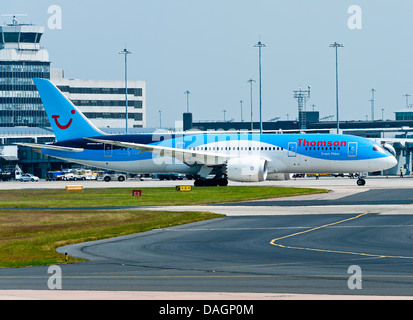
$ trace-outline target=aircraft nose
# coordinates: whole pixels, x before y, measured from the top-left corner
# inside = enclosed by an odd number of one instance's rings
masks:
[[[397,159],[392,155],[389,158],[389,168],[391,168],[397,165],[398,163]]]

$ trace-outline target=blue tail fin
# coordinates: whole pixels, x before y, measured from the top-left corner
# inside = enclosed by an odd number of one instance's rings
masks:
[[[69,101],[55,85],[48,80],[35,78],[34,81],[38,90],[46,112],[57,141],[61,141],[103,135],[105,134],[87,119],[80,110]]]

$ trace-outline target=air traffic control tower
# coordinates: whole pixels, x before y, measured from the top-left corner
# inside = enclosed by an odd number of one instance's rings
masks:
[[[49,55],[47,51],[41,47],[40,42],[42,36],[44,32],[44,27],[27,24],[21,24],[17,21],[15,15],[11,24],[0,26],[0,127],[30,126],[43,127],[50,126],[39,95],[32,78],[43,78],[50,79],[50,66]]]

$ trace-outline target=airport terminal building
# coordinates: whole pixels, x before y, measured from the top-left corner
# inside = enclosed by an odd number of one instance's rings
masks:
[[[5,127],[28,126],[28,127],[39,126],[48,126],[48,120],[38,93],[32,78],[36,77],[50,79],[50,63],[48,51],[41,47],[40,42],[42,36],[44,32],[44,27],[29,25],[20,25],[14,19],[12,25],[0,26],[0,126]]]
[[[62,69],[52,69],[50,79],[66,96],[76,106],[83,112],[85,116],[89,119],[99,128],[125,128],[126,124],[125,120],[126,116],[125,109],[125,82],[120,80],[85,80],[64,78],[64,73]],[[128,102],[128,128],[142,128],[146,127],[146,86],[144,81],[128,81],[128,94],[127,98]]]
[[[18,163],[24,171],[43,177],[45,172],[52,169],[69,168],[71,164],[39,154],[26,147],[18,147],[12,144],[18,142],[31,142],[40,143],[53,142],[55,139],[33,78],[40,78],[49,79],[98,127],[104,130],[125,130],[126,123],[125,90],[125,82],[120,80],[84,80],[64,78],[63,70],[51,68],[51,62],[48,51],[41,44],[41,40],[45,31],[44,27],[31,24],[20,23],[13,17],[12,23],[0,26],[0,170],[6,170]],[[128,81],[128,131],[132,132],[146,127],[146,81]]]
[[[46,127],[50,126],[39,95],[32,78],[49,78],[97,127],[125,127],[126,111],[125,104],[125,82],[113,80],[84,80],[64,78],[63,69],[52,69],[48,51],[41,46],[40,41],[44,32],[44,27],[19,23],[13,18],[13,24],[0,27],[0,127],[16,127],[20,126],[35,127]],[[146,81],[128,81],[128,124],[128,128],[142,128],[146,126]]]

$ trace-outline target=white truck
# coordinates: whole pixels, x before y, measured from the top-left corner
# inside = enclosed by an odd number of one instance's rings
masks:
[[[99,171],[97,180],[108,182],[113,181],[111,180],[116,180],[120,182],[125,181],[127,177],[126,174],[113,171]]]

